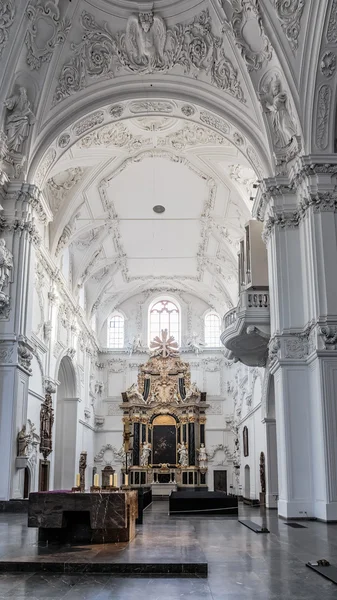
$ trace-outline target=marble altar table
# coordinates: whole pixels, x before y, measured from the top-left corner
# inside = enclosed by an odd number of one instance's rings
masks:
[[[29,494],[28,511],[28,527],[37,527],[39,531],[39,541],[70,543],[107,543],[124,542],[132,540],[135,535],[135,522],[138,515],[138,503],[136,491],[80,493],[65,492],[38,492]]]

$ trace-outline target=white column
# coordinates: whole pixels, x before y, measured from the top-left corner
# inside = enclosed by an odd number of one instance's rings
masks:
[[[35,220],[40,222],[40,231],[42,232],[47,218],[43,211],[43,205],[39,199],[39,192],[37,188],[28,184],[6,182],[1,191],[1,204],[3,208],[0,230],[0,238],[5,240],[7,248],[13,256],[13,266],[5,293],[8,297],[8,303],[2,303],[0,310],[0,476],[0,500],[23,497],[23,470],[16,469],[17,444],[17,435],[27,420],[27,408],[29,377],[31,373],[31,366],[33,346],[30,340],[32,323],[33,279],[35,264],[35,248],[39,245],[41,238]]]

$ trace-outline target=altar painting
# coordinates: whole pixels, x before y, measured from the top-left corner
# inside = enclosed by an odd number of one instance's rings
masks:
[[[153,420],[153,456],[152,460],[154,465],[167,464],[176,465],[177,430],[175,421],[173,417],[166,415],[160,415]]]

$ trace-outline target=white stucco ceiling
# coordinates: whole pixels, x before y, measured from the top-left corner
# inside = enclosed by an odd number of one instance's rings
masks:
[[[236,299],[236,255],[244,224],[249,218],[256,175],[244,155],[228,139],[209,128],[186,120],[159,116],[133,118],[102,126],[81,138],[67,151],[53,168],[44,190],[55,219],[50,225],[50,247],[61,265],[63,253],[69,251],[72,268],[72,281],[75,294],[84,285],[88,315],[98,311],[103,319],[110,309],[134,294],[156,286],[164,286],[167,290],[179,287],[195,294],[220,311],[226,310]],[[165,213],[156,214],[152,208],[159,204],[165,207]]]

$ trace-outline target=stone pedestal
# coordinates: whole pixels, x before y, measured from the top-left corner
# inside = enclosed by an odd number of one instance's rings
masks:
[[[135,535],[135,522],[138,515],[137,492],[133,491],[105,493],[82,493],[62,492],[32,493],[29,498],[28,519],[28,527],[39,527],[39,541],[66,543],[102,543],[125,542],[130,541]]]

